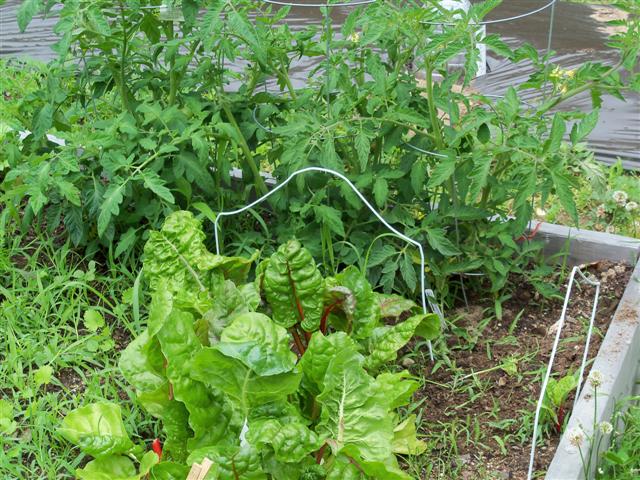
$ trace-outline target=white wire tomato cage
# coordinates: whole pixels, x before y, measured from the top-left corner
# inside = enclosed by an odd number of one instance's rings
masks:
[[[420,242],[404,234],[389,224],[379,212],[346,176],[334,170],[321,167],[307,167],[294,172],[267,193],[239,209],[219,212],[214,219],[214,232],[216,253],[220,254],[219,223],[221,218],[240,214],[262,203],[298,176],[311,172],[321,173],[339,178],[346,183],[372,213],[392,234],[417,248],[420,254],[420,271],[421,301],[423,312],[428,313],[427,304],[440,319],[444,328],[443,315],[434,292],[426,287],[425,269],[426,265],[424,249]],[[577,274],[587,284],[595,287],[593,305],[579,373],[578,382],[574,403],[575,407],[581,391],[600,293],[600,283],[586,276],[579,267],[574,267],[571,272],[554,342],[536,407],[527,480],[533,479],[536,447],[539,431],[539,423],[542,406],[555,359],[562,331],[565,324],[567,310]],[[378,0],[358,0],[343,2],[303,3],[274,0],[260,0],[265,3],[285,7],[310,8],[321,8],[324,12],[324,24],[326,39],[326,62],[330,61],[330,9],[336,7],[353,7],[373,4]],[[518,15],[489,20],[484,20],[474,23],[481,30],[480,35],[486,35],[485,26],[521,20],[551,8],[547,45],[547,54],[551,51],[556,0],[550,0],[542,6]],[[471,4],[464,0],[444,0],[442,7],[451,11],[461,7],[467,12]],[[438,158],[447,158],[444,154],[426,150],[405,141],[405,146],[420,153]],[[480,76],[486,73],[486,46],[479,44],[481,55],[479,72]],[[256,115],[257,106],[251,111],[255,123],[263,130],[269,133],[274,133],[270,128],[260,123]],[[451,22],[424,21],[423,24],[446,26],[454,24]],[[460,276],[482,276],[485,274],[474,272],[466,272]],[[434,360],[433,346],[429,340],[428,344],[430,359]],[[329,109],[330,101],[330,93],[327,88],[327,104]],[[503,98],[497,95],[484,95],[489,98]],[[528,107],[533,107],[525,102]],[[328,63],[325,75],[328,71]]]
[[[312,172],[319,173],[335,177],[345,182],[374,216],[395,236],[416,247],[420,255],[420,276],[421,304],[424,315],[428,313],[429,309],[438,316],[443,330],[445,325],[443,313],[438,303],[436,293],[426,285],[426,259],[423,246],[419,241],[404,234],[387,222],[382,215],[344,174],[327,168],[311,166],[293,172],[283,181],[276,184],[270,191],[240,208],[232,210],[218,212],[214,219],[214,237],[216,254],[221,255],[220,236],[220,220],[225,217],[230,217],[241,214],[264,202],[292,181],[297,176]],[[588,356],[599,300],[601,283],[586,275],[579,266],[574,266],[570,274],[561,314],[557,323],[555,337],[536,406],[527,480],[533,480],[536,446],[539,434],[539,421],[546,391],[551,375],[563,328],[566,322],[567,312],[577,274],[587,284],[595,288],[590,319],[578,376],[578,380],[573,407],[575,408],[581,393]],[[434,362],[434,355],[432,343],[428,341],[430,360]]]
[[[580,367],[578,379],[572,411],[574,410],[580,396],[593,328],[599,300],[601,283],[585,275],[580,266],[574,266],[570,275],[560,317],[557,323],[557,328],[549,360],[536,407],[534,422],[527,479],[533,480],[536,446],[538,438],[540,415],[546,391],[551,374],[561,335],[565,323],[567,310],[576,276],[577,273],[585,283],[595,288],[593,303],[585,344]]]
[[[420,242],[399,231],[385,220],[381,213],[377,210],[348,178],[341,173],[327,168],[319,167],[307,167],[296,171],[289,175],[284,181],[280,182],[270,191],[242,207],[234,210],[222,211],[216,214],[214,221],[214,236],[216,252],[219,256],[221,253],[219,234],[219,222],[222,217],[228,217],[237,215],[247,211],[264,202],[270,197],[283,188],[296,177],[311,172],[320,173],[336,177],[345,182],[369,210],[392,234],[417,248],[420,255],[420,278],[421,304],[424,315],[428,313],[427,302],[427,290],[425,268],[426,270],[426,260],[423,246]],[[431,361],[434,361],[433,347],[431,341],[428,341],[429,354]],[[430,303],[436,303],[433,291],[429,290]],[[441,318],[442,314],[439,310],[433,310]]]

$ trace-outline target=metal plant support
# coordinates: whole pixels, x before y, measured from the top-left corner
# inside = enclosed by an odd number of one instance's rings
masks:
[[[533,15],[541,12],[549,8],[553,10],[558,0],[552,0],[540,7],[529,11],[522,14],[518,15],[491,20],[487,20],[481,21],[476,24],[480,25],[487,25],[503,23],[519,20]],[[423,24],[438,25],[447,25],[451,26],[456,24],[451,22],[424,21]]]
[[[576,273],[579,274],[583,281],[590,285],[595,287],[595,291],[591,316],[581,363],[580,370],[573,407],[575,407],[580,396],[583,379],[593,328],[595,318],[600,294],[600,282],[587,277],[582,271],[579,266],[574,266],[570,275],[563,306],[559,320],[557,324],[557,330],[547,368],[535,412],[534,425],[528,472],[528,480],[533,480],[535,453],[538,434],[538,427],[540,414],[546,390],[551,373],[561,335],[562,329],[565,323],[567,310],[572,291]]]
[[[216,216],[214,222],[214,234],[216,253],[220,255],[219,226],[219,221],[221,217],[233,216],[247,211],[257,205],[262,203],[275,193],[283,188],[292,180],[299,175],[311,172],[316,172],[334,176],[345,182],[379,221],[394,235],[408,243],[413,245],[419,250],[420,256],[420,270],[421,302],[424,315],[428,313],[427,304],[427,291],[425,270],[426,264],[425,256],[423,247],[421,243],[399,231],[386,221],[379,211],[375,208],[357,188],[346,176],[336,171],[330,169],[319,167],[307,167],[294,172],[267,193],[241,208],[234,210],[219,212]],[[430,360],[434,360],[432,344],[428,341]]]
[[[416,246],[420,252],[421,264],[420,278],[421,282],[421,297],[423,312],[427,313],[427,303],[442,321],[443,317],[432,290],[425,288],[425,259],[423,247],[419,242],[401,233],[388,223],[347,177],[336,171],[320,167],[307,167],[293,173],[268,193],[240,209],[218,213],[215,219],[214,226],[216,252],[220,253],[218,233],[218,224],[221,217],[230,216],[242,213],[262,202],[289,183],[294,177],[307,172],[319,172],[335,176],[346,182],[378,220],[395,235],[408,243]],[[566,318],[566,313],[571,295],[576,274],[580,275],[583,280],[596,288],[592,312],[581,364],[574,406],[578,399],[583,380],[584,373],[600,292],[600,282],[589,279],[578,267],[574,267],[571,273],[561,315],[558,323],[558,327],[547,369],[536,408],[528,475],[528,480],[532,479],[540,413],[545,393],[551,373],[561,334]],[[322,8],[324,15],[324,30],[326,42],[326,53],[325,83],[328,114],[330,114],[330,96],[328,81],[328,72],[330,65],[331,20],[330,7],[346,7],[367,5],[375,2],[375,0],[358,0],[340,3],[316,3],[306,4],[274,0],[261,0],[266,3],[282,6],[313,8]],[[484,26],[520,20],[551,8],[547,42],[547,65],[550,60],[550,56],[554,24],[556,0],[551,0],[542,6],[519,15],[477,22],[476,26]],[[404,141],[405,146],[420,153],[438,158],[447,158],[444,154],[423,149]],[[464,282],[464,276],[482,276],[482,273],[469,272],[460,274],[460,280],[465,303],[468,307]],[[271,132],[268,128],[259,123],[254,109],[253,114],[254,120],[264,131]],[[451,22],[433,22],[422,22],[431,25],[455,25]],[[429,352],[432,362],[434,358],[431,341],[429,344]],[[499,99],[503,96],[493,95],[484,95],[490,98]],[[531,104],[524,102],[527,107],[534,108]],[[542,95],[547,93],[546,83]],[[531,231],[532,220],[528,226]],[[456,231],[458,227],[456,218]]]

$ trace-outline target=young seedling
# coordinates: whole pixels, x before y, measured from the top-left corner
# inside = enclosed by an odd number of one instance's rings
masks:
[[[565,403],[570,393],[577,387],[578,381],[575,374],[569,374],[558,380],[550,377],[542,406],[546,418],[552,421],[556,433],[560,434],[563,426],[566,413]]]

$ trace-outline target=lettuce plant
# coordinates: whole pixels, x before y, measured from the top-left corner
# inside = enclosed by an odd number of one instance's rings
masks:
[[[185,473],[178,469],[209,458],[215,466],[206,479],[411,479],[399,466],[396,455],[420,454],[426,446],[416,438],[415,415],[402,419],[397,410],[408,403],[419,384],[407,372],[382,369],[415,334],[430,340],[439,333],[438,316],[422,314],[412,301],[375,292],[362,273],[350,266],[333,277],[324,278],[308,251],[292,239],[255,268],[255,280],[248,281],[253,259],[215,255],[206,249],[200,223],[189,212],[179,211],[169,216],[161,230],[152,233],[145,247],[144,273],[152,291],[147,327],[123,352],[120,365],[125,378],[135,387],[139,403],[163,424],[164,440],[163,462],[150,466],[151,478],[174,478],[164,471]],[[115,462],[130,462],[127,457],[135,448],[119,424],[106,438],[103,426],[91,418],[105,405],[92,406],[70,413],[64,423],[81,422],[86,434],[80,437],[63,428],[62,435],[98,459],[91,463],[93,469]],[[140,478],[133,476],[112,476],[108,478]]]

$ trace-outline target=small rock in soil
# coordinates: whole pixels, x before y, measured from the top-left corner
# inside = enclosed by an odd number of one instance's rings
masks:
[[[500,479],[508,480],[512,479],[512,477],[511,472],[499,471],[495,472],[494,473],[495,477],[493,478]]]
[[[547,329],[547,333],[548,335],[552,335],[556,333],[559,327],[560,321],[559,319],[558,321],[553,324]]]
[[[412,358],[408,357],[407,357],[402,360],[402,365],[406,368],[408,368],[414,365],[415,365],[415,361]]]

